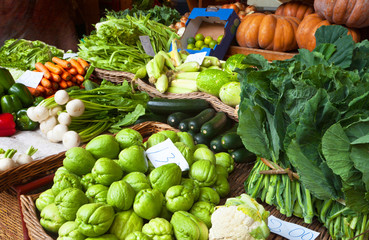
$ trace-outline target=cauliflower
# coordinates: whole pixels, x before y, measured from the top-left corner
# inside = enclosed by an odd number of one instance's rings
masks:
[[[212,227],[209,233],[209,240],[257,240],[266,239],[270,233],[267,223],[267,219],[270,213],[264,209],[262,205],[258,204],[255,200],[246,194],[242,194],[241,196],[228,199],[225,206],[219,206],[212,215],[211,219]]]

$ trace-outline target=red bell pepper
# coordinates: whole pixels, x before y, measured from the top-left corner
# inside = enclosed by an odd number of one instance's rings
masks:
[[[9,113],[3,113],[1,114],[0,115],[0,137],[4,137],[13,135],[16,131],[16,126],[13,115]]]

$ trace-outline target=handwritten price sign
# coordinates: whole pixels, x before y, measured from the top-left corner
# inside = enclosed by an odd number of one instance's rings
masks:
[[[268,226],[271,232],[272,232],[279,235],[284,237],[290,240],[312,240],[316,239],[319,235],[320,233],[314,231],[296,224],[290,223],[277,218],[271,215],[268,219]]]
[[[180,167],[182,171],[185,171],[189,169],[189,166],[186,160],[181,153],[169,138],[168,139],[150,148],[146,151],[146,155],[147,157],[151,162],[154,166],[156,168],[163,165],[170,163],[175,163]]]

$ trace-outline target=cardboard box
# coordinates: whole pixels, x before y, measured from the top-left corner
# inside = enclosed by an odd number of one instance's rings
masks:
[[[186,27],[185,31],[180,40],[180,43],[178,47],[179,50],[183,48],[191,54],[202,52],[206,52],[206,56],[214,56],[219,59],[223,59],[236,33],[238,27],[240,23],[240,19],[236,13],[233,9],[203,8],[194,8],[191,13],[186,23]],[[210,48],[204,48],[200,50],[193,50],[187,49],[187,39],[190,37],[195,37],[196,33],[201,33],[205,36],[211,36],[215,41],[220,35],[224,35],[222,41],[212,49]]]

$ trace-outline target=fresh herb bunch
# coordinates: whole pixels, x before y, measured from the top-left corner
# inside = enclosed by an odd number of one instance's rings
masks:
[[[53,56],[63,57],[64,51],[53,46],[48,45],[41,41],[31,41],[23,39],[8,39],[0,49],[0,66],[10,68],[16,68],[22,70],[33,70],[37,62],[41,62],[44,63],[51,60]]]
[[[242,81],[241,102],[239,110],[239,126],[238,131],[246,148],[255,154],[285,168],[289,168],[298,173],[300,185],[298,189],[293,187],[288,177],[277,179],[266,177],[262,178],[266,183],[256,177],[258,170],[247,180],[246,191],[260,197],[265,194],[264,200],[280,207],[288,216],[302,210],[306,222],[311,221],[311,213],[315,206],[316,201],[334,201],[334,206],[344,203],[348,209],[335,207],[330,213],[335,217],[343,209],[351,217],[361,214],[367,218],[369,211],[369,169],[366,163],[369,157],[367,151],[362,150],[369,148],[369,112],[368,108],[369,84],[369,40],[355,44],[345,28],[338,26],[322,26],[316,33],[317,46],[312,52],[301,48],[298,55],[289,60],[269,62],[259,55],[247,55],[242,63],[256,67],[238,71]],[[332,236],[343,230],[336,236],[343,236],[348,240],[351,235],[347,225],[341,228],[332,227],[330,215],[320,212],[324,208],[318,208],[314,215],[325,215],[320,217],[325,225],[331,227],[330,232]],[[303,194],[300,208],[295,208],[299,193]],[[352,222],[353,226],[356,232],[356,223]]]

